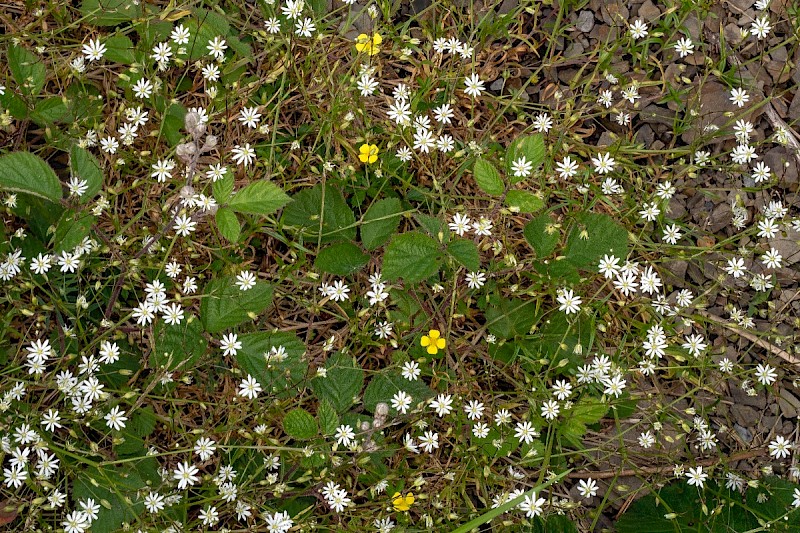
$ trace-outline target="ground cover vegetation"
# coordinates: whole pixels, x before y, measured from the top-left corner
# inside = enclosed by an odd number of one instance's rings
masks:
[[[463,1],[243,0],[30,2],[5,2],[0,12],[0,217],[0,528],[10,531],[109,532],[288,531],[800,531],[797,453],[800,212],[798,207],[800,7],[784,0]]]

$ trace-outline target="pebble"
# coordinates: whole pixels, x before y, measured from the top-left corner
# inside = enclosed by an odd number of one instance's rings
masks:
[[[639,8],[638,12],[638,16],[645,20],[647,22],[652,22],[658,18],[661,14],[660,9],[650,0],[646,0]]]
[[[588,10],[584,10],[579,13],[576,23],[576,28],[580,31],[584,33],[588,33],[594,28],[595,24],[595,20],[594,13]]]

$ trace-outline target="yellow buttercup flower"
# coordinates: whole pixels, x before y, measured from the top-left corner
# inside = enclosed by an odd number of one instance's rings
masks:
[[[372,145],[366,144],[362,144],[359,149],[359,157],[360,161],[366,163],[371,164],[376,162],[378,158],[378,149],[377,145],[373,144]]]
[[[372,57],[380,52],[379,46],[382,42],[382,37],[376,33],[371,36],[363,33],[356,38],[356,43],[355,45],[358,52],[365,52]]]
[[[421,338],[421,346],[426,347],[429,354],[434,355],[438,353],[438,351],[444,349],[446,345],[446,341],[443,337],[442,339],[440,331],[433,329],[429,331],[429,333]]]
[[[413,494],[409,492],[406,496],[402,496],[400,492],[396,492],[393,497],[392,503],[395,510],[398,511],[408,511],[415,500]]]

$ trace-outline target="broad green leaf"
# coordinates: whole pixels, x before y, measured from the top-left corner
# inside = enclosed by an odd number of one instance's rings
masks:
[[[524,156],[528,162],[532,163],[534,171],[545,161],[546,149],[543,136],[537,133],[533,135],[521,137],[512,142],[507,149],[505,161],[506,165],[506,169],[511,183],[517,183],[525,179],[525,177],[516,177],[513,175],[512,166],[515,161]]]
[[[113,26],[142,17],[142,4],[128,0],[83,0],[81,7],[81,14],[86,18],[85,23],[100,26]]]
[[[60,183],[53,169],[41,158],[28,152],[14,152],[0,156],[0,189],[30,194],[57,203],[62,199],[62,191]]]
[[[584,397],[575,404],[572,409],[563,415],[563,421],[559,428],[559,432],[566,438],[580,446],[580,439],[585,433],[587,429],[587,425],[596,423],[602,419],[608,410],[608,405],[599,401],[590,399]]]
[[[114,35],[107,38],[103,43],[107,49],[104,55],[104,60],[111,62],[115,62],[127,65],[131,65],[135,62],[134,51],[134,45],[130,38],[124,35]]]
[[[184,125],[184,120],[187,110],[180,104],[174,103],[169,106],[164,114],[162,125],[162,133],[171,146],[175,146],[182,140],[183,136],[182,130]]]
[[[215,219],[220,232],[224,238],[233,243],[238,242],[241,232],[241,225],[235,213],[230,209],[226,207],[219,207],[215,215]]]
[[[401,390],[412,397],[411,410],[419,403],[424,402],[433,396],[434,392],[421,380],[410,381],[406,379],[396,370],[382,372],[372,377],[364,393],[364,407],[374,414],[377,404],[382,402],[388,405],[392,414],[397,415],[398,411],[391,406],[391,398]]]
[[[319,184],[312,188],[304,190],[292,196],[292,202],[284,209],[282,219],[283,224],[296,227],[304,237],[308,237],[315,242],[319,239],[323,243],[345,240],[354,241],[356,237],[356,230],[355,217],[345,200],[340,191],[332,187]]]
[[[400,221],[402,210],[402,206],[400,200],[393,198],[387,198],[378,201],[371,205],[364,216],[360,231],[361,239],[366,249],[371,251],[386,243],[392,234],[396,232]]]
[[[499,173],[493,164],[479,157],[475,162],[473,172],[476,181],[480,189],[484,192],[491,195],[496,196],[502,195],[505,190],[505,186]]]
[[[235,212],[252,214],[267,215],[273,214],[288,203],[290,199],[281,188],[273,183],[264,180],[253,183],[235,193],[228,203],[228,207]]]
[[[82,242],[84,238],[90,234],[92,226],[96,220],[95,216],[81,212],[77,213],[71,210],[64,212],[53,236],[53,244],[54,252],[59,253],[63,251],[71,251]]]
[[[509,339],[514,337],[527,335],[537,318],[537,306],[535,300],[507,299],[493,294],[492,303],[486,310],[486,319],[489,332],[501,339]]]
[[[470,240],[458,238],[450,242],[447,247],[448,253],[467,269],[472,272],[477,272],[480,268],[480,257],[478,249],[474,242]]]
[[[318,429],[316,421],[312,415],[307,411],[301,408],[295,408],[287,413],[283,420],[283,427],[286,434],[298,440],[310,440],[318,434]]]
[[[193,370],[196,363],[205,352],[208,346],[208,342],[202,334],[202,328],[199,320],[193,315],[189,315],[179,324],[169,325],[162,321],[157,321],[154,331],[155,340],[153,349],[150,355],[150,366],[155,369],[166,369],[170,371],[178,370],[182,372],[187,372]]]
[[[263,312],[271,304],[273,289],[271,285],[260,280],[250,289],[243,291],[235,284],[236,280],[234,276],[222,276],[212,280],[206,285],[201,305],[201,311],[200,315],[206,331],[213,334],[247,321],[254,321],[259,313]]]
[[[605,254],[613,255],[624,261],[627,255],[627,248],[628,234],[627,230],[618,224],[608,215],[592,213],[581,213],[577,217],[568,237],[564,253],[566,260],[578,268],[596,271],[598,263]]]
[[[329,401],[320,401],[317,414],[322,432],[324,436],[333,435],[340,424],[340,420],[335,408],[331,404]]]
[[[285,332],[257,333],[238,336],[242,346],[235,356],[237,363],[244,372],[253,376],[261,385],[266,394],[281,398],[298,395],[302,388],[301,384],[305,382],[308,365],[305,355],[305,346],[301,340],[291,333]],[[281,362],[273,355],[281,346],[285,352],[285,358]]]
[[[93,521],[91,529],[92,533],[112,533],[118,531],[124,522],[130,523],[135,522],[137,516],[144,511],[143,501],[137,492],[147,487],[146,477],[151,473],[156,474],[154,479],[158,480],[157,469],[157,462],[153,457],[138,468],[132,468],[130,462],[123,467],[116,468],[109,466],[87,468],[80,472],[72,487],[72,498],[74,503],[91,498],[100,505],[97,518]]]
[[[562,515],[552,514],[544,518],[536,516],[532,521],[532,525],[529,529],[523,530],[527,533],[578,533],[578,529],[574,522],[569,517]]]
[[[533,213],[540,210],[544,207],[544,201],[538,196],[530,192],[519,190],[512,190],[507,193],[505,202],[508,207],[512,208],[516,208],[522,213]]]
[[[28,119],[29,113],[28,107],[23,99],[18,96],[15,92],[7,89],[3,95],[0,95],[0,108],[7,110],[13,118],[20,120]]]
[[[46,68],[41,58],[28,50],[20,44],[7,47],[7,54],[8,66],[17,85],[23,94],[35,96],[40,94],[45,84],[46,76]]]
[[[218,204],[225,204],[231,196],[234,186],[235,179],[234,177],[234,173],[229,170],[224,174],[222,178],[212,182],[212,187],[213,195]]]
[[[437,242],[430,237],[418,232],[414,231],[394,236],[384,255],[382,272],[388,281],[392,281],[402,278],[409,283],[415,283],[423,280],[437,273],[442,261],[441,254]]]
[[[560,229],[554,224],[552,219],[549,214],[545,213],[530,221],[523,229],[523,234],[527,242],[533,247],[536,252],[537,257],[541,258],[546,257],[553,253],[557,244],[560,239]]]
[[[421,213],[415,213],[414,218],[424,230],[438,242],[444,243],[448,242],[450,235],[447,224],[443,222],[440,218],[431,216]]]
[[[66,99],[60,96],[45,98],[46,99],[37,100],[33,110],[30,114],[30,119],[40,125],[47,126],[56,123],[61,123],[70,121],[70,111],[67,106]]]
[[[364,373],[353,357],[340,353],[336,353],[327,360],[325,367],[327,372],[325,376],[317,376],[311,380],[311,386],[319,401],[328,401],[338,413],[342,413],[354,404],[361,391],[364,381]]]
[[[99,163],[93,155],[83,148],[74,144],[70,150],[70,167],[72,175],[87,182],[87,189],[80,198],[84,203],[90,200],[102,189],[103,179],[103,174]]]
[[[330,245],[319,251],[314,264],[315,268],[320,271],[340,276],[345,276],[357,271],[364,267],[370,261],[370,256],[362,251],[359,247],[354,244],[347,242],[343,242]]]

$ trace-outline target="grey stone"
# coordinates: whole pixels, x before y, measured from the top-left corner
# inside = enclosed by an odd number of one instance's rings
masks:
[[[730,412],[736,423],[744,427],[752,427],[759,418],[758,412],[752,407],[736,403],[731,407]]]
[[[766,407],[766,392],[762,389],[754,396],[750,396],[738,386],[731,385],[730,390],[730,396],[735,403],[744,406],[750,406],[763,411]]]
[[[569,58],[573,58],[581,56],[584,52],[584,46],[580,43],[576,41],[572,41],[567,48],[564,53],[564,57]]]
[[[638,12],[638,16],[650,23],[657,19],[661,14],[660,9],[650,0],[646,0],[639,8]]]
[[[782,415],[786,418],[796,418],[798,415],[798,409],[800,409],[800,400],[789,391],[787,389],[781,388],[778,403]]]
[[[672,127],[674,122],[675,114],[670,111],[669,110],[654,104],[650,104],[639,113],[639,119],[648,123],[660,123]]]
[[[800,261],[800,233],[789,227],[786,231],[785,236],[781,235],[769,240],[769,245],[777,250],[782,257],[784,266],[792,265]]]
[[[655,135],[652,129],[648,124],[644,124],[636,131],[635,136],[636,142],[643,144],[645,149],[648,149],[652,144],[655,139]]]
[[[490,84],[490,90],[498,92],[502,90],[505,84],[505,80],[502,78],[498,78]]]
[[[700,40],[701,24],[696,14],[693,12],[689,15],[688,15],[684,21],[684,25],[685,25],[688,31],[689,35],[692,40],[696,42]]]
[[[738,424],[734,424],[734,429],[741,439],[746,443],[750,443],[753,438],[752,434],[747,428],[742,426]]]
[[[588,33],[594,28],[595,24],[595,19],[593,11],[584,10],[579,13],[576,23],[576,28],[580,31],[584,33]]]

